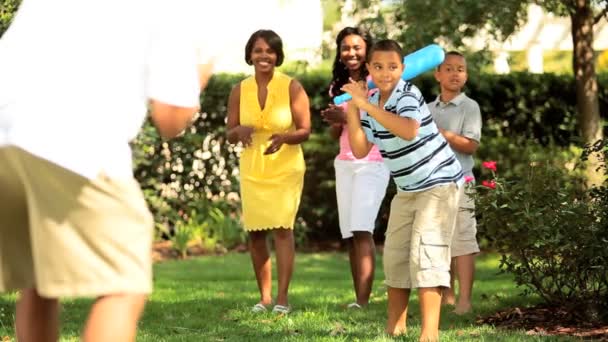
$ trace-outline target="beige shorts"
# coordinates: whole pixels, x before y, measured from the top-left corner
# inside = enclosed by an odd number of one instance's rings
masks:
[[[151,245],[153,234],[153,220],[137,182],[133,179],[117,181],[101,176],[94,180],[88,179],[15,147],[0,147],[0,236],[0,292],[35,287],[41,296],[52,298],[64,297],[97,296],[118,293],[150,293],[152,288],[151,269]]]
[[[474,199],[470,193],[469,185],[466,184],[461,194],[457,219],[452,241],[451,250],[451,256],[454,257],[479,253],[480,251],[476,237],[477,230],[476,229],[475,206]]]
[[[403,288],[450,287],[450,245],[456,219],[460,192],[457,184],[448,184],[420,192],[398,192],[392,200],[388,225],[386,235],[383,260],[386,286],[396,288]]]

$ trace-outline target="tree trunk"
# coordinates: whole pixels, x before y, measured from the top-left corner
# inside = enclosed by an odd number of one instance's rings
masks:
[[[578,119],[582,136],[586,144],[591,144],[602,138],[603,135],[599,110],[597,77],[596,79],[594,51],[593,48],[593,36],[594,14],[589,0],[574,0],[575,6],[574,12],[571,16],[572,28],[573,50],[573,69],[575,77]],[[601,183],[604,177],[603,172],[597,170],[599,163],[599,154],[590,155],[586,168],[587,182],[589,186]]]

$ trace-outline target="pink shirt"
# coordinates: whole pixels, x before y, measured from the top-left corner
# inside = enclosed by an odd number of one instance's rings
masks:
[[[339,140],[340,145],[340,149],[339,153],[336,158],[340,160],[362,161],[377,162],[382,162],[383,160],[378,148],[375,144],[365,158],[358,159],[353,155],[348,136],[346,124],[343,127]],[[339,106],[346,112],[348,102],[346,102],[342,104]],[[363,111],[359,113],[363,116]]]

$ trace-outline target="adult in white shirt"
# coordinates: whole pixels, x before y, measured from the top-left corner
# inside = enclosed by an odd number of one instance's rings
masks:
[[[201,32],[189,26],[192,9],[188,1],[167,2],[152,0],[24,0],[10,28],[0,39],[0,212],[0,291],[21,290],[16,311],[17,340],[22,341],[55,341],[58,337],[58,298],[88,296],[96,297],[83,332],[84,341],[126,341],[135,339],[137,323],[152,285],[150,249],[153,235],[153,222],[138,184],[132,176],[131,151],[128,143],[137,133],[149,109],[152,120],[164,138],[174,137],[185,129],[198,109],[200,92],[204,88],[211,73],[211,63],[201,56],[201,47],[195,36]]]

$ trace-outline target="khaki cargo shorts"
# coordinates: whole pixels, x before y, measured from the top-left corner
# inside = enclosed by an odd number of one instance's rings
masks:
[[[90,180],[18,148],[0,146],[0,292],[34,287],[41,296],[52,298],[64,297],[97,296],[118,293],[150,293],[152,288],[151,269],[151,246],[153,235],[153,220],[137,183],[134,179],[117,181],[101,176],[94,180]]]
[[[450,245],[457,215],[460,192],[457,184],[449,184],[435,187],[421,192],[397,192],[391,203],[390,215],[385,240],[383,260],[384,264],[385,284],[390,287],[403,289],[434,287],[450,287]]]
[[[476,229],[475,206],[474,198],[472,196],[473,191],[471,184],[466,184],[463,188],[460,199],[458,214],[455,228],[452,240],[451,251],[451,256],[454,257],[479,253],[480,251],[476,237],[477,229]]]

